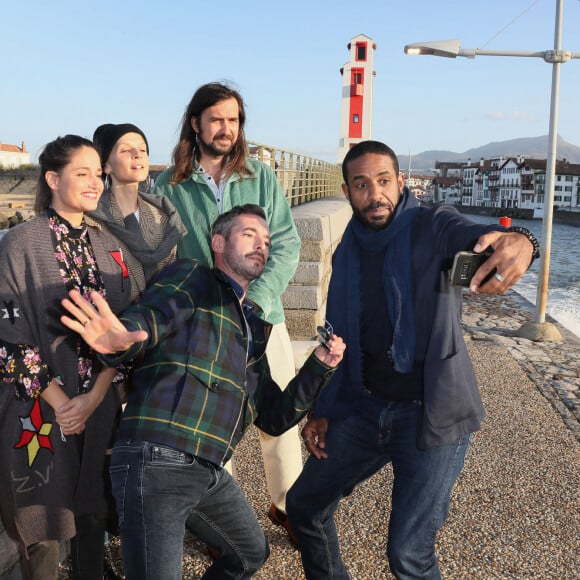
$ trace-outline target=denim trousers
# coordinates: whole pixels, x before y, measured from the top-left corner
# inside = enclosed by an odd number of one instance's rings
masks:
[[[219,550],[220,554],[204,575],[203,579],[249,579],[263,564],[269,556],[268,544],[254,512],[236,482],[226,470],[187,453],[152,443],[139,441],[117,441],[114,448],[110,468],[112,487],[118,511],[123,560],[127,580],[182,580],[183,543],[186,526],[200,539]]]
[[[423,408],[420,402],[386,402],[367,394],[349,417],[334,423],[330,421],[326,437],[327,459],[308,458],[301,476],[288,493],[287,504],[289,522],[299,541],[303,566],[307,580],[348,579],[349,575],[341,558],[334,514],[341,499],[351,493],[355,486],[370,477],[390,462],[393,469],[394,477],[388,533],[387,555],[391,572],[399,579],[439,579],[440,575],[435,552],[436,535],[446,519],[452,488],[462,468],[471,435],[466,435],[453,444],[426,450],[417,449],[417,436]],[[385,497],[385,517],[388,511],[388,498]]]

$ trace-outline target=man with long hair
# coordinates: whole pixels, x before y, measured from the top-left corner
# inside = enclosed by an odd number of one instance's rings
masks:
[[[286,385],[295,373],[291,343],[286,326],[281,297],[294,273],[299,260],[300,242],[292,217],[289,205],[271,167],[249,157],[244,131],[246,116],[243,100],[239,92],[224,84],[215,82],[201,86],[194,94],[184,113],[179,140],[173,152],[173,166],[159,176],[154,193],[168,196],[179,212],[189,233],[178,243],[177,258],[192,258],[207,266],[211,266],[210,227],[217,217],[234,206],[249,203],[257,204],[264,209],[271,234],[271,247],[263,275],[249,287],[248,296],[261,307],[263,319],[273,325],[266,353],[273,376],[278,384]],[[272,437],[260,432],[268,490],[272,499],[269,516],[274,523],[285,527],[291,540],[294,540],[286,520],[285,501],[286,493],[301,472],[302,462],[300,441],[296,427],[279,437]]]

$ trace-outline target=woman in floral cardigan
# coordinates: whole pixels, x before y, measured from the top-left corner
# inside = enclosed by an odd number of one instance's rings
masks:
[[[102,546],[104,518],[108,510],[106,496],[105,450],[109,447],[120,405],[116,391],[111,386],[116,376],[116,369],[102,369],[91,349],[59,323],[61,301],[73,287],[85,295],[95,290],[104,295],[118,313],[128,305],[130,297],[129,273],[117,240],[99,228],[86,226],[84,212],[96,209],[103,188],[99,155],[89,140],[68,134],[48,144],[40,156],[41,173],[37,189],[35,218],[11,229],[0,242],[0,419],[0,507],[7,530],[23,547],[25,578],[58,579],[59,541],[72,538],[73,565],[83,547],[77,535],[82,528],[100,536]],[[96,554],[90,577],[102,578],[102,554]],[[75,578],[89,577],[77,569]]]

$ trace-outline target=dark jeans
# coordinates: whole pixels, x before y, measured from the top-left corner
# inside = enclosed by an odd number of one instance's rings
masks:
[[[124,567],[127,580],[182,580],[183,541],[186,526],[202,540],[220,551],[220,556],[206,572],[202,578],[221,580],[250,578],[263,564],[269,556],[268,544],[254,512],[237,484],[227,471],[184,452],[147,442],[128,442],[118,441],[114,447],[110,470],[119,519]]]
[[[102,580],[104,569],[104,547],[105,533],[107,526],[107,515],[87,514],[75,517],[76,536],[71,539],[71,558],[74,580]]]
[[[329,424],[326,440],[327,459],[309,458],[300,477],[288,493],[287,504],[289,522],[299,541],[303,566],[308,580],[345,579],[349,577],[341,557],[334,516],[340,500],[351,492],[355,486],[374,474],[388,463],[392,463],[394,478],[387,551],[390,568],[398,579],[439,579],[440,575],[435,552],[436,535],[447,515],[451,490],[462,468],[470,437],[466,435],[452,445],[426,450],[419,450],[416,445],[418,428],[422,413],[421,404],[416,402],[395,403],[382,401],[369,395],[352,415],[344,420]],[[385,509],[389,500],[385,495]]]

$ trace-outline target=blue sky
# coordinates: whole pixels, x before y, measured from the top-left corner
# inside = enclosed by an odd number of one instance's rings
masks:
[[[59,135],[72,132],[91,137],[95,127],[104,122],[134,122],[148,135],[152,163],[169,163],[184,109],[198,85],[216,80],[233,82],[247,102],[247,138],[335,162],[340,128],[341,67],[349,60],[348,41],[358,34],[366,34],[376,42],[373,138],[389,143],[401,156],[438,148],[460,152],[494,141],[548,134],[552,66],[537,58],[478,57],[474,60],[405,56],[404,44],[460,37],[463,47],[502,50],[545,51],[553,48],[556,0],[398,0],[295,0],[291,2],[212,0],[118,1],[21,0],[3,4],[0,28],[3,50],[0,91],[0,142],[27,145],[35,161],[44,144]],[[561,65],[559,133],[568,141],[580,146],[580,59]],[[580,0],[564,1],[563,48],[580,54]]]

